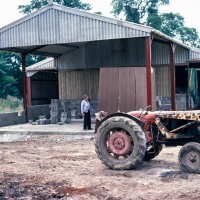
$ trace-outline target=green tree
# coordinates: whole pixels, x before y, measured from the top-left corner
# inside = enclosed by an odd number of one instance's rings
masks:
[[[161,31],[167,35],[171,37],[176,37],[177,35],[177,30],[184,26],[185,22],[184,21],[184,17],[177,13],[173,14],[175,13],[169,12],[171,13],[165,13],[160,15],[161,17],[162,24],[161,22],[161,27],[160,31]]]
[[[95,14],[102,15],[102,12],[98,11],[94,12]]]
[[[171,37],[176,38],[177,38],[184,43],[190,46],[197,47],[199,47],[200,41],[198,33],[196,29],[187,27],[185,25],[184,17],[182,16],[178,13],[160,13],[159,10],[159,6],[161,5],[165,5],[169,4],[169,0],[112,0],[113,12],[115,16],[119,16],[121,13],[124,14],[127,21],[133,22],[150,26],[162,32]]]
[[[158,13],[159,6],[161,5],[165,5],[169,4],[169,0],[112,0],[111,4],[113,7],[112,13],[113,13],[115,17],[119,16],[120,14],[124,14],[127,21],[133,22],[136,23],[143,23],[148,18],[152,18],[153,16],[154,15]]]
[[[161,16],[157,13],[149,15],[147,19],[146,24],[147,25],[151,27],[152,27],[157,30],[161,30],[162,24],[162,20]]]
[[[6,93],[2,96],[6,97],[8,94],[16,97],[21,98],[22,96],[22,72],[20,68],[21,68],[21,54],[6,52],[0,52],[0,67],[1,73],[0,80],[1,84],[2,82],[10,80],[12,85],[12,87],[8,84],[10,88],[10,90],[0,90],[4,93]],[[28,55],[26,58],[26,66],[29,66],[46,58],[45,57]],[[9,94],[8,92],[10,91],[11,93]],[[12,77],[13,79],[10,78]],[[2,86],[3,88],[3,83]]]
[[[180,40],[184,43],[188,45],[192,45],[191,46],[200,48],[200,40],[197,30],[195,28],[191,28],[184,26],[185,27],[181,27],[177,30],[177,34]]]
[[[167,35],[171,37],[177,38],[184,43],[190,46],[197,47],[199,47],[198,46],[200,42],[199,36],[197,30],[194,28],[186,27],[184,17],[182,16],[178,13],[174,13],[170,12],[171,13],[164,13],[159,16],[161,19],[161,25],[159,30]]]
[[[18,7],[21,13],[28,14],[29,14],[34,11],[35,11],[48,4],[48,0],[31,0],[30,4],[28,5],[19,5]],[[83,3],[79,0],[53,0],[53,2],[59,4],[69,7],[85,10],[91,10],[91,5],[87,3]]]
[[[18,92],[18,90],[16,86],[17,85],[17,81],[13,76],[9,74],[9,70],[7,69],[6,62],[4,59],[0,58],[0,83],[1,81],[0,88],[0,98],[5,98],[9,95],[16,95]]]

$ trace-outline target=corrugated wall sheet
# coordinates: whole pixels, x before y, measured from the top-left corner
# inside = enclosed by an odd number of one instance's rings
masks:
[[[168,67],[156,67],[155,69],[154,67],[155,81],[155,90],[156,96],[162,96],[167,97],[171,96],[171,92],[170,81],[171,80],[170,75],[170,68]]]
[[[196,51],[191,51],[190,54],[190,59],[200,59],[200,50]]]
[[[164,65],[169,64],[169,45],[163,44],[164,43],[153,42],[152,45],[152,65]]]
[[[110,40],[91,42],[86,44],[82,46],[78,49],[66,54],[55,60],[55,64],[57,68],[61,70],[64,69],[79,69],[90,68],[113,67],[136,67],[145,66],[145,42],[143,38],[133,38],[131,39]],[[152,65],[155,65],[159,66],[164,65],[169,65],[169,45],[164,44],[156,42],[152,42]],[[178,64],[186,63],[186,61],[189,57],[189,50],[181,47],[177,44],[175,55],[175,63]]]
[[[175,63],[178,64],[185,64],[189,58],[190,54],[190,50],[183,47],[179,45],[176,45],[175,56]]]
[[[98,69],[96,70],[74,71],[59,71],[59,98],[62,99],[82,99],[84,94],[88,94],[91,99],[98,99],[99,79],[99,71]]]
[[[125,22],[120,21],[115,19],[111,19],[101,16],[96,15],[73,9],[72,9],[57,5],[48,6],[34,13],[29,15],[23,19],[17,21],[13,24],[0,30],[0,48],[9,47],[25,46],[36,45],[53,44],[58,43],[65,43],[80,42],[98,40],[104,40],[118,38],[122,38],[141,37],[150,35],[150,28]]]
[[[140,38],[135,39],[131,39],[111,40],[91,42],[81,47],[77,50],[75,50],[62,56],[55,61],[57,69],[75,69],[94,68],[107,67],[140,66],[145,66],[145,46],[144,39]]]
[[[168,65],[170,61],[170,46],[166,44],[157,42],[153,42],[152,45],[152,65]],[[188,59],[189,59],[189,54],[190,50],[183,47],[179,45],[176,45],[175,54],[175,64],[185,64]]]

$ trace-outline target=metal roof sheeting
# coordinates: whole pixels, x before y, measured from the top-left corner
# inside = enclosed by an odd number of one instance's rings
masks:
[[[39,71],[52,70],[56,70],[56,68],[54,64],[54,59],[52,58],[46,58],[48,59],[44,59],[44,60],[30,66],[26,68],[26,71],[27,77],[31,77],[32,76]]]
[[[48,70],[56,70],[56,67],[54,65],[54,59],[52,58],[49,58],[45,59],[30,66],[26,68],[26,71],[33,71]]]
[[[0,29],[0,48],[18,47],[27,46],[41,45],[61,43],[83,42],[87,41],[102,40],[121,38],[139,37],[150,36],[151,28],[144,26],[115,19],[109,18],[70,8],[58,5],[53,4],[52,6],[47,6],[7,26]]]

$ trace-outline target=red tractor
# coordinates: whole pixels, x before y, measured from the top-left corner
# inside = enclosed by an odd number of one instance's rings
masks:
[[[120,112],[108,115],[103,111],[96,114],[96,140],[95,145],[98,156],[104,165],[112,169],[116,169],[120,170],[125,169],[131,169],[137,167],[142,160],[148,161],[156,157],[161,152],[163,145],[168,146],[183,146],[180,151],[178,159],[181,167],[184,171],[194,173],[200,173],[200,111],[159,111],[153,112],[149,111],[149,106],[141,111],[134,111],[126,113],[122,113]]]

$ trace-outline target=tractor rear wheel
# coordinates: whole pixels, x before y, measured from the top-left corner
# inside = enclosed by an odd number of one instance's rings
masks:
[[[148,161],[151,160],[157,156],[158,156],[161,151],[163,147],[161,144],[159,144],[155,145],[153,148],[153,146],[145,152],[145,155],[143,159],[144,161]]]
[[[181,168],[185,171],[191,173],[200,173],[200,145],[199,143],[191,142],[189,143],[184,145],[181,149],[179,153],[179,163]]]
[[[135,168],[142,160],[145,154],[146,148],[146,142],[145,135],[140,126],[134,121],[126,117],[112,117],[103,122],[97,131],[96,138],[96,142],[95,144],[96,148],[96,152],[103,164],[104,164],[109,168],[121,170],[122,169],[128,169]]]

